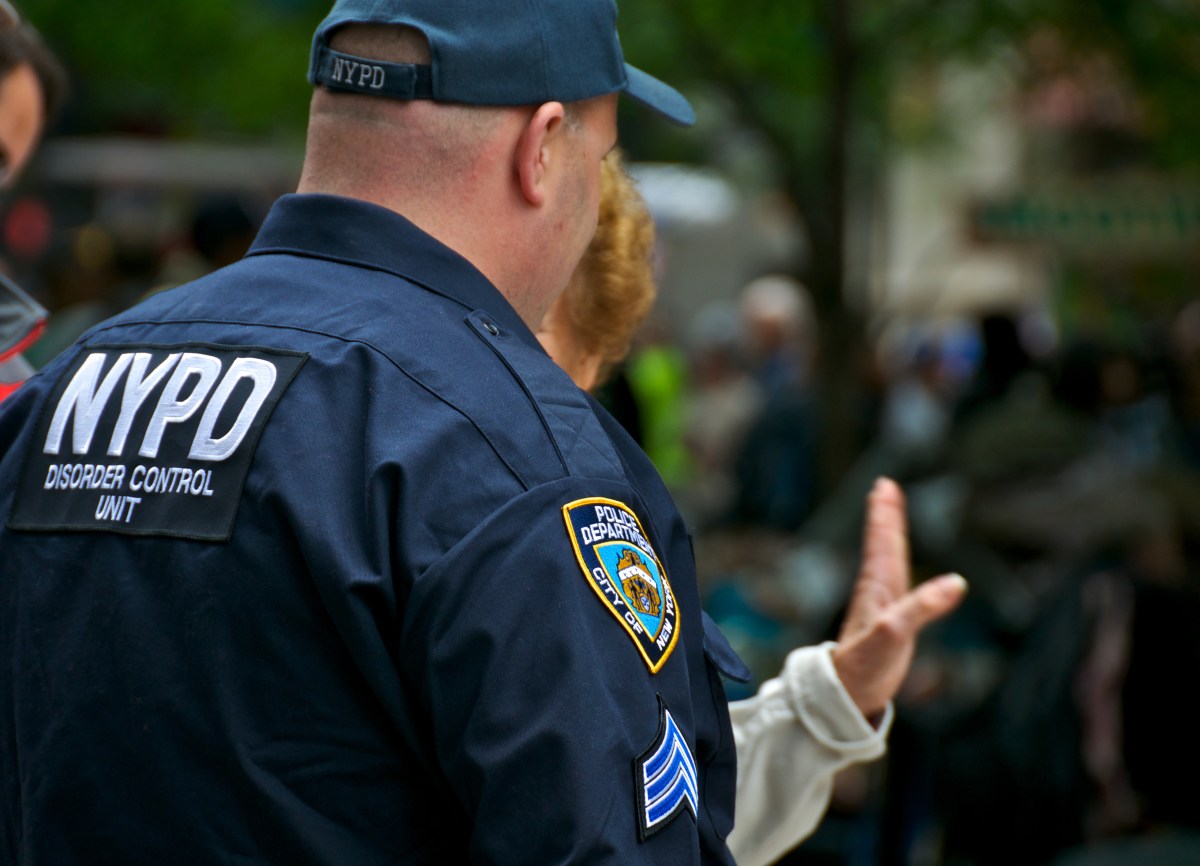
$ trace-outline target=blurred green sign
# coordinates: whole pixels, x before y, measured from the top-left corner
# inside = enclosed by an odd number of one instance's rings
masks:
[[[1158,184],[1109,186],[1101,185],[1035,190],[1006,197],[977,201],[970,210],[970,227],[973,238],[984,243],[1034,244],[1067,252],[1105,257],[1156,257],[1195,254],[1200,250],[1200,186]]]

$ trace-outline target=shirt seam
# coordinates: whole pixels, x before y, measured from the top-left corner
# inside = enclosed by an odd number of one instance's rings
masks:
[[[498,446],[472,416],[452,401],[432,388],[406,369],[387,352],[370,342],[359,338],[351,338],[301,326],[231,319],[185,318],[161,320],[124,320],[96,328],[88,333],[89,342],[101,333],[131,326],[187,325],[192,324],[226,325],[296,332],[317,336],[347,344],[360,345],[372,351],[383,358],[405,377],[434,398],[465,418],[489,446],[498,459],[527,492],[532,486],[506,458]]]

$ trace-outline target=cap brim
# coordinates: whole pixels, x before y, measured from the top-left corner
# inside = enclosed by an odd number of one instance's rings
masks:
[[[689,101],[673,87],[626,63],[627,84],[623,92],[631,98],[679,125],[690,126],[695,123],[695,113]]]

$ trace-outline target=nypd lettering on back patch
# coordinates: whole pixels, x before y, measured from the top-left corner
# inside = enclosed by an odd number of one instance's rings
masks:
[[[161,535],[215,541],[228,540],[256,443],[273,409],[308,355],[268,348],[195,344],[94,346],[82,351],[52,390],[29,448],[9,525],[13,529],[65,531],[99,530],[138,535]]]
[[[674,648],[679,636],[679,612],[665,570],[650,544],[637,518],[627,506],[617,501],[603,498],[589,498],[571,502],[563,507],[564,519],[581,568],[590,586],[632,639],[651,673],[658,673]]]

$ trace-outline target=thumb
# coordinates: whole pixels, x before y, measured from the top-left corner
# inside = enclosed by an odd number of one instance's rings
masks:
[[[926,581],[916,587],[896,602],[893,614],[899,625],[909,633],[914,635],[930,623],[948,614],[958,606],[967,593],[968,584],[960,574],[948,574]]]

